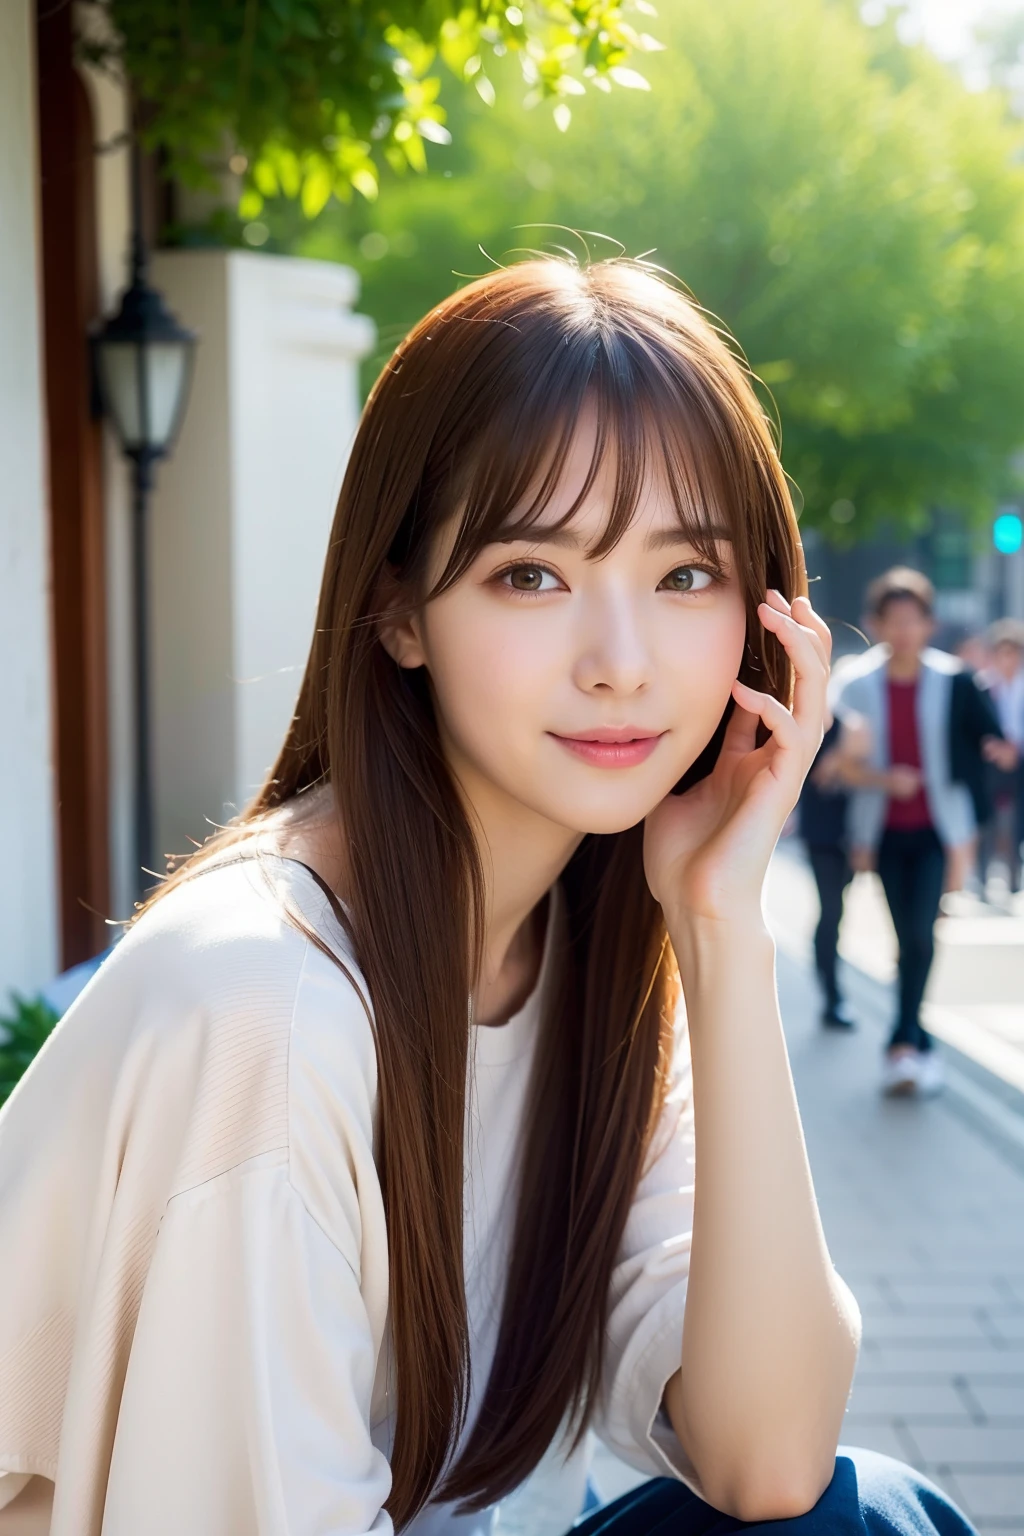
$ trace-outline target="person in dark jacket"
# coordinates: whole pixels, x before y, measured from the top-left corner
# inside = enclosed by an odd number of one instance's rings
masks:
[[[986,815],[978,818],[981,827],[980,876],[984,895],[989,867],[995,857],[1000,856],[1006,864],[1009,889],[1012,894],[1021,888],[1021,843],[1024,838],[1024,621],[1005,618],[993,625],[988,634],[990,665],[978,676],[986,702],[998,720],[1003,734],[1014,749],[1014,760],[993,761],[988,766],[986,785],[987,800]]]
[[[837,977],[837,949],[845,892],[852,878],[847,849],[847,820],[848,795],[839,777],[838,724],[834,723],[826,734],[804,786],[798,805],[799,835],[804,843],[819,893],[820,915],[814,938],[815,967],[825,1002],[820,1022],[827,1027],[850,1030],[855,1027],[854,1017],[840,990]]]

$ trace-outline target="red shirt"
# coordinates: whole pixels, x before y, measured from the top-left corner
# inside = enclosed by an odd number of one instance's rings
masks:
[[[920,769],[922,765],[918,737],[916,711],[917,682],[897,682],[890,679],[888,685],[889,755],[890,766],[905,765]],[[915,830],[932,826],[929,810],[923,788],[919,788],[914,796],[909,800],[889,799],[885,825],[888,830]]]

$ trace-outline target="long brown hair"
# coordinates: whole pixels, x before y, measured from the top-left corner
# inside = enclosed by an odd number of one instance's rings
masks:
[[[586,1426],[601,1376],[610,1277],[660,1097],[678,979],[661,912],[646,887],[641,828],[584,838],[561,878],[567,932],[547,1004],[523,1144],[517,1216],[497,1347],[479,1413],[454,1464],[467,1409],[470,1365],[463,1267],[463,1145],[470,1000],[482,941],[483,884],[476,841],[441,750],[427,679],[394,665],[377,638],[382,573],[391,571],[419,604],[457,580],[484,544],[538,518],[559,479],[581,409],[595,406],[598,426],[588,489],[606,453],[614,453],[615,493],[597,557],[612,547],[632,518],[647,470],[663,475],[694,542],[713,560],[715,526],[728,529],[747,599],[748,637],[741,678],[788,699],[791,680],[783,651],[757,622],[756,607],[769,584],[791,597],[806,589],[793,509],[773,438],[742,362],[684,294],[640,264],[533,259],[475,281],[436,307],[400,345],[375,383],[355,439],[332,530],[310,657],[287,738],[263,786],[241,815],[171,876],[159,896],[248,834],[265,815],[328,781],[345,841],[351,938],[370,995],[379,1064],[379,1167],[388,1224],[391,1328],[398,1394],[389,1511],[400,1529],[433,1494],[483,1508],[523,1481],[565,1422],[577,1439]],[[454,517],[458,528],[446,570],[430,592],[425,575],[437,532]],[[708,770],[725,722],[681,786]]]

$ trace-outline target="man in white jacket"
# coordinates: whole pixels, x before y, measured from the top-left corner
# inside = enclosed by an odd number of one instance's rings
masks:
[[[854,789],[850,811],[851,864],[855,870],[878,869],[899,943],[899,1008],[886,1053],[882,1090],[892,1094],[928,1094],[940,1090],[943,1075],[930,1036],[921,1024],[920,1008],[934,953],[933,930],[948,868],[963,867],[978,828],[968,785],[953,778],[951,759],[951,712],[958,674],[974,689],[959,659],[928,646],[934,630],[934,589],[919,571],[897,567],[881,576],[869,587],[865,604],[876,645],[848,672],[835,710],[843,725],[844,774]],[[972,747],[991,761],[999,760],[1007,743],[981,735]]]

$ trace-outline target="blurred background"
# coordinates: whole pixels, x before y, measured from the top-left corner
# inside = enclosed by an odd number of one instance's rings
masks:
[[[348,0],[0,0],[0,1009],[10,1045],[1,1071],[12,1083],[151,878],[247,801],[274,755],[299,687],[331,516],[362,399],[405,330],[458,284],[528,250],[644,257],[675,275],[739,341],[774,420],[797,501],[816,605],[833,626],[838,653],[861,651],[864,585],[899,561],[934,581],[939,643],[984,669],[986,627],[1024,614],[1024,6],[1017,0],[674,0],[403,3],[367,14]],[[840,947],[847,989],[863,1025],[854,1038],[824,1037],[816,1024],[810,951],[816,908],[808,869],[790,848],[777,862],[769,898],[781,954],[794,1064],[830,1241],[865,1306],[869,1328],[848,1437],[912,1459],[950,1486],[983,1529],[1024,1532],[1024,910],[1003,873],[944,908],[927,1009],[951,1067],[941,1104],[879,1103],[873,1083],[894,970],[894,937],[873,875],[854,880]]]

